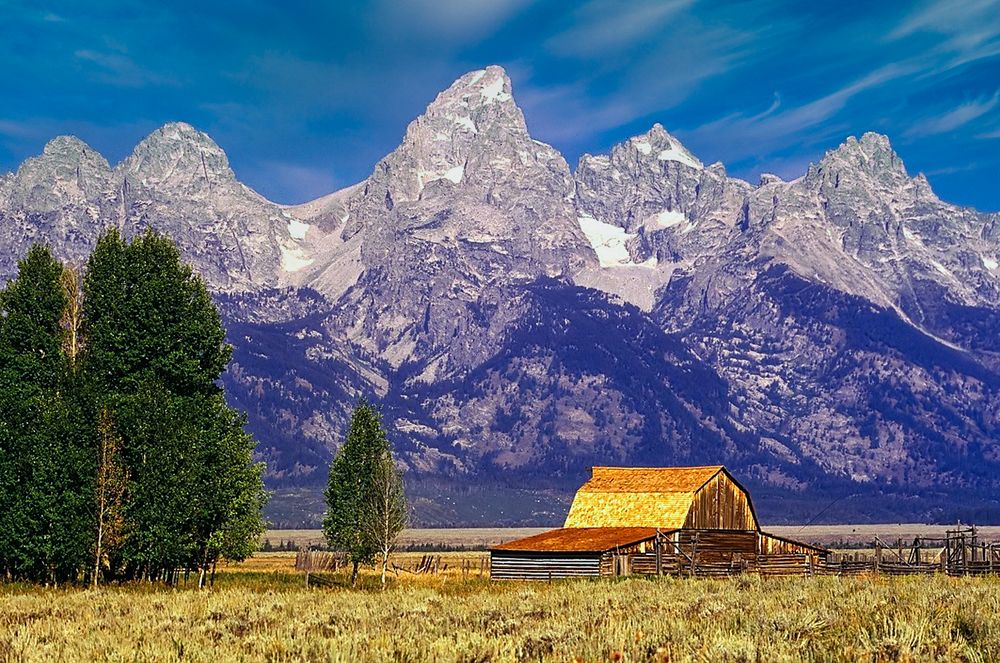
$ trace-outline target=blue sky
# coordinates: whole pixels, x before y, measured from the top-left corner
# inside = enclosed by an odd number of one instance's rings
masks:
[[[573,166],[582,152],[601,152],[659,120],[705,162],[722,161],[732,173],[754,181],[762,170],[793,178],[848,135],[873,130],[888,134],[912,173],[925,172],[941,198],[991,212],[1000,208],[1000,0],[916,3],[647,0],[566,2],[517,0],[360,0],[334,3],[284,2],[31,2],[0,0],[0,172],[13,169],[55,135],[72,132],[117,163],[145,135],[167,121],[184,120],[209,133],[228,153],[239,178],[279,203],[304,201],[360,180],[399,142],[409,121],[460,74],[493,63],[506,66],[534,137],[559,147]]]

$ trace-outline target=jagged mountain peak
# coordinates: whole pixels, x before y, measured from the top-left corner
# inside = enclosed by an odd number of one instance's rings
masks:
[[[103,156],[80,139],[74,136],[65,135],[54,138],[45,145],[41,154],[26,160],[8,180],[3,196],[11,207],[49,212],[57,210],[67,205],[78,203],[92,197],[105,187],[111,175],[110,166]]]
[[[42,155],[51,158],[67,158],[84,159],[89,157],[94,158],[102,162],[107,166],[107,163],[101,155],[84,141],[77,137],[72,135],[61,135],[52,139],[44,146]]]
[[[471,195],[482,201],[484,190],[490,192],[490,204],[501,207],[506,205],[503,189],[514,186],[519,190],[524,179],[560,180],[555,187],[557,200],[571,195],[571,178],[568,166],[560,153],[552,147],[531,138],[522,112],[514,100],[510,78],[502,67],[492,65],[487,68],[467,73],[438,95],[422,114],[410,123],[402,143],[379,163],[355,198],[370,210],[358,215],[356,221],[347,231],[349,236],[357,229],[362,217],[374,215],[378,209],[391,210],[398,204],[452,199],[458,196]],[[512,202],[514,195],[507,195],[507,200]]]
[[[469,72],[456,79],[454,83],[438,95],[432,107],[439,101],[445,101],[458,97],[467,98],[470,103],[482,104],[495,103],[504,103],[512,101],[512,85],[511,80],[505,69],[499,65],[490,65],[485,68]]]
[[[675,162],[691,168],[701,169],[705,166],[675,137],[668,133],[660,123],[656,123],[645,133],[630,138],[625,144],[636,151],[643,158],[653,159],[665,162]]]
[[[207,189],[216,184],[232,182],[236,180],[224,150],[205,133],[184,122],[171,122],[152,132],[137,145],[130,156],[117,167],[125,176],[150,186],[180,187],[189,192],[199,189]]]
[[[864,133],[859,141],[854,135],[849,137],[835,149],[827,152],[813,171],[832,171],[839,172],[847,170],[864,175],[885,184],[899,184],[910,180],[902,160],[892,147],[890,140],[887,136],[873,132]]]
[[[489,136],[498,130],[522,136],[528,133],[523,114],[514,100],[511,81],[503,67],[492,65],[487,68],[470,72],[460,77],[450,86],[438,94],[421,115],[408,128],[407,135],[408,139],[428,125],[433,125],[440,143],[445,135],[452,140],[474,140]]]

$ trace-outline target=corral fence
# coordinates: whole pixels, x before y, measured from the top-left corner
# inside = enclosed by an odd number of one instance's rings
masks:
[[[945,537],[918,537],[906,544],[900,539],[891,544],[876,536],[870,552],[831,553],[825,557],[800,553],[787,553],[748,555],[738,552],[716,553],[704,558],[696,546],[686,550],[676,546],[671,551],[669,545],[657,556],[658,564],[651,567],[650,560],[638,560],[628,569],[633,573],[707,577],[754,573],[764,577],[829,575],[852,576],[875,574],[890,576],[944,574],[952,576],[1000,575],[1000,542],[988,542],[981,540],[974,526],[946,530]]]
[[[489,558],[484,555],[478,559],[462,558],[449,562],[446,556],[431,554],[425,554],[411,561],[397,562],[390,558],[389,570],[398,577],[402,573],[414,575],[431,575],[448,573],[452,575],[459,575],[463,578],[488,577],[490,573]],[[350,565],[348,558],[344,553],[305,549],[297,551],[295,566],[296,571],[304,572],[306,587],[313,585],[325,586],[331,584],[328,578],[317,573],[332,574]]]

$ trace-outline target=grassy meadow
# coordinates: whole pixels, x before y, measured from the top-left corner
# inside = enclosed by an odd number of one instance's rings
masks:
[[[475,560],[478,553],[443,553],[448,569],[430,576],[400,572],[383,592],[371,571],[362,576],[359,588],[348,588],[346,575],[327,575],[332,587],[305,589],[302,576],[291,571],[294,555],[276,552],[219,570],[213,590],[166,588],[144,584],[90,590],[0,586],[0,659],[7,661],[457,661],[987,661],[1000,660],[1000,578],[964,579],[942,577],[761,579],[755,575],[722,580],[655,578],[608,579],[529,584],[493,582],[462,570],[461,559]],[[397,565],[413,565],[418,553],[399,555]]]

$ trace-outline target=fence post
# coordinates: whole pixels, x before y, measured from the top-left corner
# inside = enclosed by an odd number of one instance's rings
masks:
[[[655,554],[656,572],[657,576],[662,576],[662,562],[661,535],[658,529],[657,531],[655,541]]]
[[[882,543],[880,539],[876,535],[875,542],[875,572],[880,574],[882,555]]]

